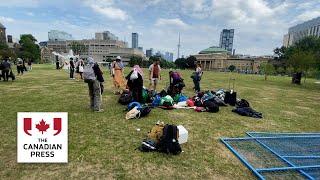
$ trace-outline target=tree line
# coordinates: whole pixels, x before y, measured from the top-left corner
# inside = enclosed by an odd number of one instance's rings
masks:
[[[306,79],[308,77],[315,77],[320,78],[320,38],[313,36],[308,36],[288,47],[284,47],[284,46],[274,49],[274,52],[276,56],[271,63],[274,67],[274,71],[279,74],[289,74],[293,76],[293,78],[298,78],[302,76]],[[297,84],[301,84],[298,81]]]
[[[143,60],[142,57],[138,56],[132,56],[131,58],[130,56],[129,66],[132,67],[135,65],[138,65],[145,68],[149,67],[154,61],[159,60],[160,60],[161,67],[165,68],[178,69],[193,69],[195,68],[196,58],[193,56],[191,56],[187,58],[178,58],[175,62],[171,62],[166,60],[161,57],[157,56],[152,56],[147,60]]]
[[[37,43],[36,45],[37,40],[30,34],[24,34],[20,36],[19,44],[14,44],[14,46],[13,47],[9,47],[6,43],[0,43],[0,59],[4,58],[5,57],[9,57],[14,61],[18,58],[27,59],[31,60],[35,63],[39,63],[41,58],[40,48]]]

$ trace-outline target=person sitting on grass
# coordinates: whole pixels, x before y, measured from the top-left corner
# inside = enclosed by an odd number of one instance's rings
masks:
[[[101,70],[98,64],[94,62],[94,59],[90,57],[88,59],[88,65],[87,65],[85,70],[84,71],[84,76],[85,82],[89,83],[88,84],[90,101],[90,108],[95,112],[102,112],[105,110],[101,109],[102,99],[102,93],[103,89],[100,87],[103,87],[102,84],[104,81],[103,75]],[[90,76],[95,76],[93,77],[88,77]]]
[[[135,101],[139,102],[143,102],[142,94],[143,88],[143,72],[139,65],[135,65],[130,73],[126,76],[127,82],[127,86],[130,91],[131,93],[132,91],[132,96]]]

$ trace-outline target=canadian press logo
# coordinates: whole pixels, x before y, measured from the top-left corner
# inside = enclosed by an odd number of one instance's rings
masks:
[[[68,163],[68,114],[65,112],[58,113],[34,112],[19,112],[17,116],[17,163]]]

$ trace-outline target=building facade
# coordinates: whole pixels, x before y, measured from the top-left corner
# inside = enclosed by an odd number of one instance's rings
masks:
[[[153,48],[149,48],[151,49],[147,49],[146,52],[146,57],[150,57],[153,56]]]
[[[124,63],[126,64],[130,61],[130,57],[134,55],[144,57],[144,56],[143,52],[137,49],[132,48],[128,48],[126,43],[122,41],[114,40],[103,40],[92,39],[88,40],[80,40],[58,41],[48,41],[47,46],[51,53],[54,52],[61,53],[59,54],[67,53],[72,49],[72,45],[75,43],[82,47],[74,54],[79,54],[82,58],[86,59],[87,57],[91,57],[95,59],[97,62],[101,62],[110,60],[115,60],[117,56],[121,56]]]
[[[103,31],[105,32],[99,32],[95,33],[95,39],[98,40],[119,40],[117,36],[116,36],[112,33],[108,31]]]
[[[48,32],[48,40],[51,41],[62,41],[71,40],[73,39],[71,34],[66,33],[66,32],[56,30],[52,30]]]
[[[313,36],[320,37],[320,17],[307,21],[302,23],[295,26],[289,28],[288,33],[289,34],[284,35],[283,44],[286,47],[290,46],[297,42],[305,37],[309,36]]]
[[[7,42],[6,37],[6,27],[2,24],[0,22],[0,43],[6,43]]]
[[[228,71],[229,66],[233,65],[236,67],[236,71],[240,72],[255,73],[259,73],[259,68],[262,63],[266,63],[271,59],[267,58],[260,57],[250,58],[243,58],[230,56],[226,50],[218,47],[210,47],[198,53],[200,54],[193,55],[201,65],[204,71],[205,70],[224,71]]]
[[[220,41],[219,45],[221,49],[222,48],[228,51],[229,54],[232,54],[233,50],[233,45],[234,33],[234,29],[223,29],[220,35]]]
[[[165,59],[168,61],[173,62],[173,53],[169,52],[165,52],[164,56],[164,60]]]
[[[132,33],[132,48],[134,48],[138,49],[139,45],[138,41],[139,37],[138,39],[138,33]]]

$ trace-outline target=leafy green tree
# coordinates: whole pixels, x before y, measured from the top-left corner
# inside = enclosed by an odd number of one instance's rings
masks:
[[[266,78],[270,75],[274,74],[275,70],[274,66],[270,63],[262,63],[260,66],[262,72],[265,76],[264,75],[265,79],[266,80],[268,79]]]
[[[113,61],[109,56],[106,60],[106,62],[113,62]]]
[[[186,59],[184,58],[178,58],[178,60],[177,58],[175,62],[174,62],[177,68],[183,69],[187,68]]]
[[[69,46],[70,46],[70,47],[73,51],[74,53],[78,55],[82,55],[86,53],[84,52],[87,52],[87,47],[82,43],[76,41],[72,41],[74,42],[71,42]]]
[[[30,34],[25,34],[20,36],[20,40],[19,42],[21,46],[19,56],[25,59],[30,59],[34,61],[35,62],[39,62],[40,58],[40,49],[38,45],[36,44],[37,40]]]
[[[132,67],[135,65],[137,65],[141,66],[142,64],[142,57],[138,56],[132,56],[130,57],[129,66]]]
[[[292,67],[295,73],[302,73],[303,71],[304,77],[305,77],[304,82],[306,82],[307,77],[310,70],[315,69],[316,61],[316,57],[314,53],[310,51],[305,51],[297,49],[290,55],[290,56],[288,60],[288,64]]]
[[[229,69],[232,73],[236,68],[234,65],[231,65],[228,67],[228,71]]]
[[[197,60],[196,57],[192,56],[189,56],[186,60],[186,68],[194,69],[195,68],[195,64]]]

